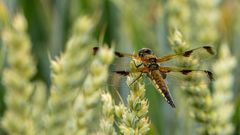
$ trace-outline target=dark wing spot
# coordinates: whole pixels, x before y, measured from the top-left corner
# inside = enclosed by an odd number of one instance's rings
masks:
[[[115,52],[115,55],[119,57],[124,57],[124,55],[123,54],[119,52]]]
[[[96,54],[99,49],[99,47],[94,47],[93,50],[93,55],[97,55]]]
[[[183,56],[186,57],[188,57],[192,54],[193,50],[189,50],[189,51],[184,52]]]
[[[203,47],[206,51],[212,55],[214,55],[214,51],[213,51],[212,47],[208,46],[203,46]]]
[[[182,74],[186,75],[191,72],[192,72],[192,70],[188,70],[187,69],[180,71]]]
[[[166,73],[161,72],[161,75],[163,79],[166,79],[167,75]]]
[[[128,71],[114,71],[115,73],[126,76],[130,74],[129,73]]]
[[[209,71],[205,70],[204,71],[207,75],[207,76],[211,81],[214,80],[213,73]]]

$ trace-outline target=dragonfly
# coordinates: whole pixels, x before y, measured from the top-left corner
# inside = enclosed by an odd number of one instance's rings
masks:
[[[134,83],[139,79],[145,74],[153,83],[156,88],[162,95],[170,106],[174,108],[176,107],[168,87],[165,81],[166,78],[168,73],[174,72],[178,72],[184,75],[188,75],[192,72],[201,72],[205,74],[210,81],[214,80],[213,74],[210,70],[192,69],[182,68],[178,67],[162,66],[161,63],[169,61],[180,56],[185,57],[190,57],[195,51],[199,50],[203,50],[212,55],[214,55],[213,47],[209,46],[202,46],[197,48],[196,48],[180,53],[171,54],[160,57],[158,57],[154,54],[152,50],[148,48],[143,48],[138,51],[137,54],[122,53],[122,52],[115,51],[114,54],[118,57],[122,58],[123,57],[129,57],[140,62],[137,65],[134,61],[134,64],[136,68],[136,70],[130,71],[118,70],[120,71],[113,71],[116,73],[124,76],[128,76],[133,73],[139,73],[139,76],[136,77],[130,85]],[[96,54],[99,49],[99,47],[94,47],[93,49],[93,53]]]

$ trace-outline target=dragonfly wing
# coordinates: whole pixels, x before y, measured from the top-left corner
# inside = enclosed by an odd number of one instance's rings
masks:
[[[206,54],[206,52],[211,55],[214,55],[215,54],[213,48],[210,46],[200,46],[202,47],[195,48],[191,50],[186,51],[181,53],[174,54],[170,54],[165,56],[163,56],[157,59],[157,62],[162,63],[160,62],[165,62],[171,60],[180,56],[185,57],[189,57],[195,54],[194,53],[194,52],[199,51],[199,53],[203,53],[202,57],[203,56],[207,55]],[[201,51],[203,50],[204,52]]]

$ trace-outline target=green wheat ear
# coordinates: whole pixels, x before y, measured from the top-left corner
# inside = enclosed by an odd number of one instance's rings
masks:
[[[91,53],[91,46],[88,44],[93,41],[92,36],[92,32],[95,25],[93,19],[86,16],[84,16],[76,20],[73,27],[72,34],[70,38],[67,43],[65,52],[61,56],[55,60],[52,60],[51,63],[52,74],[51,75],[52,83],[50,97],[48,101],[48,118],[46,121],[46,128],[48,134],[75,134],[79,129],[77,122],[76,113],[74,110],[73,103],[75,102],[76,96],[79,92],[87,72],[86,67],[84,67],[90,59],[92,55]]]
[[[140,78],[139,80],[138,80],[130,86],[130,94],[128,97],[127,101],[127,105],[126,107],[122,104],[119,105],[115,107],[116,115],[117,116],[119,120],[118,122],[118,126],[120,130],[121,133],[126,134],[135,134],[133,135],[142,134],[146,134],[149,130],[149,124],[150,126],[148,115],[147,117],[148,109],[148,102],[146,98],[145,97],[145,87]],[[138,75],[136,74],[131,74],[127,79],[127,84],[130,85]],[[131,70],[134,70],[135,65],[134,64],[132,61],[130,65]]]
[[[208,88],[207,83],[203,78],[204,76],[201,74],[196,73],[195,75],[190,78],[186,77],[187,81],[186,84],[182,85],[181,89],[184,93],[184,95],[187,99],[189,106],[187,109],[189,110],[191,115],[194,119],[196,122],[200,123],[201,127],[202,130],[206,130],[208,126],[212,121],[211,117],[213,113],[212,110],[212,100],[211,96],[210,91]],[[181,33],[177,31],[176,30],[170,38],[170,42],[171,42],[173,47],[177,52],[181,52],[183,50],[187,47],[187,44],[183,37]],[[196,68],[200,66],[198,64],[198,60],[191,57],[187,59],[180,58],[179,61],[179,66],[196,69]]]
[[[214,116],[214,120],[215,122],[209,127],[209,131],[212,131],[213,133],[220,134],[224,134],[228,135],[233,133],[234,129],[233,124],[232,126],[231,120],[233,113],[234,109],[234,105],[232,101],[233,99],[233,95],[232,88],[234,80],[234,78],[232,74],[233,69],[236,67],[236,61],[235,57],[231,56],[231,54],[229,48],[226,44],[221,44],[220,48],[217,61],[213,64],[213,70],[216,77],[216,79],[213,83],[214,92],[213,93],[213,102],[215,114]],[[227,67],[226,69],[226,65],[228,65]]]
[[[35,124],[32,116],[32,112],[33,106],[31,106],[31,101],[29,100],[31,97],[34,89],[34,85],[32,85],[30,81],[35,73],[36,71],[35,64],[32,58],[31,53],[31,45],[30,40],[27,34],[26,35],[27,24],[25,19],[22,15],[18,14],[13,19],[12,27],[6,27],[2,34],[3,43],[7,48],[7,63],[8,67],[4,69],[3,74],[3,82],[6,88],[5,103],[6,101],[7,109],[1,123],[5,130],[10,134],[20,134],[31,135],[36,134],[35,129]]]
[[[192,24],[191,15],[191,8],[192,8],[189,2],[189,0],[168,0],[166,6],[166,12],[168,16],[167,19],[167,23],[169,35],[169,44],[172,50],[176,53],[181,53],[189,49],[189,41],[190,41],[192,37],[191,22]],[[188,106],[185,94],[181,90],[184,88],[175,87],[173,93],[176,99],[178,104],[180,104],[176,106],[182,106],[176,108],[176,119],[173,120],[178,122],[181,123],[179,127],[176,132],[179,132],[179,134],[190,134],[195,130],[193,127],[193,121],[189,115],[189,110],[185,108],[189,107]],[[178,58],[177,57],[176,62],[177,66],[182,67],[186,67],[189,65],[195,64],[195,61],[186,59]],[[182,122],[183,119],[186,122]]]
[[[191,37],[191,26],[190,28],[191,22],[190,23],[191,13],[191,8],[188,0],[168,0],[166,4],[166,10],[168,15],[167,22],[168,27],[168,31],[171,32],[177,29],[180,29],[181,32],[184,33],[184,34],[186,41],[189,41]]]
[[[100,125],[101,131],[100,130],[99,134],[114,135],[117,135],[117,131],[116,133],[114,125],[115,119],[114,120],[115,114],[114,116],[115,112],[115,107],[114,102],[111,96],[108,92],[106,92],[101,95],[102,105],[102,113],[100,121]]]
[[[77,123],[78,127],[77,134],[88,134],[98,132],[99,124],[99,114],[98,112],[100,111],[99,106],[101,95],[105,87],[104,85],[106,84],[108,76],[108,68],[113,59],[114,55],[114,53],[113,49],[109,49],[106,45],[101,47],[100,48],[97,54],[94,58],[94,59],[91,63],[89,70],[90,68],[90,70],[78,94],[77,95],[76,99],[74,102],[75,119]]]

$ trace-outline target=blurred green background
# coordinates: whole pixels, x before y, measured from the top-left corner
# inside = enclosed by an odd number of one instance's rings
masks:
[[[103,42],[110,45],[114,42],[116,51],[131,53],[143,48],[151,48],[157,56],[162,56],[174,52],[174,47],[170,45],[169,40],[172,34],[176,29],[182,32],[184,39],[191,48],[207,45],[213,46],[216,52],[216,56],[214,56],[214,60],[204,62],[205,56],[199,57],[202,64],[208,65],[208,69],[213,69],[213,63],[218,60],[222,44],[226,44],[229,51],[229,55],[236,60],[235,68],[229,72],[233,77],[229,90],[233,95],[231,102],[234,108],[230,122],[233,123],[233,130],[231,134],[240,134],[240,71],[238,67],[240,63],[240,1],[238,0],[174,0],[132,0],[128,1],[120,0],[0,0],[0,32],[6,27],[11,26],[12,19],[17,13],[21,13],[25,16],[28,26],[27,32],[32,42],[32,53],[37,65],[37,73],[32,80],[43,80],[49,88],[51,85],[49,56],[53,58],[60,55],[65,49],[66,42],[71,35],[71,31],[74,23],[78,18],[86,15],[95,18],[94,39],[98,40],[104,32]],[[146,95],[149,102],[149,115],[151,123],[149,134],[179,135],[196,134],[195,128],[199,125],[192,125],[191,115],[184,109],[186,101],[184,96],[178,94],[182,92],[177,88],[181,86],[181,82],[175,83],[169,83],[171,92],[177,105],[177,109],[172,109],[150,83],[146,79]],[[124,79],[110,73],[110,78],[108,83],[109,89],[117,102],[119,98],[115,91],[118,90],[125,101],[129,92]],[[123,70],[128,69],[128,65],[129,59],[115,59],[109,70]],[[7,108],[4,102],[5,89],[1,82],[0,99],[1,117],[3,117],[4,112]],[[1,74],[4,66],[5,47],[1,44],[1,54],[0,58]],[[211,82],[209,88],[217,91]],[[225,69],[229,69],[228,65],[223,63]],[[99,45],[93,41],[92,46]]]

